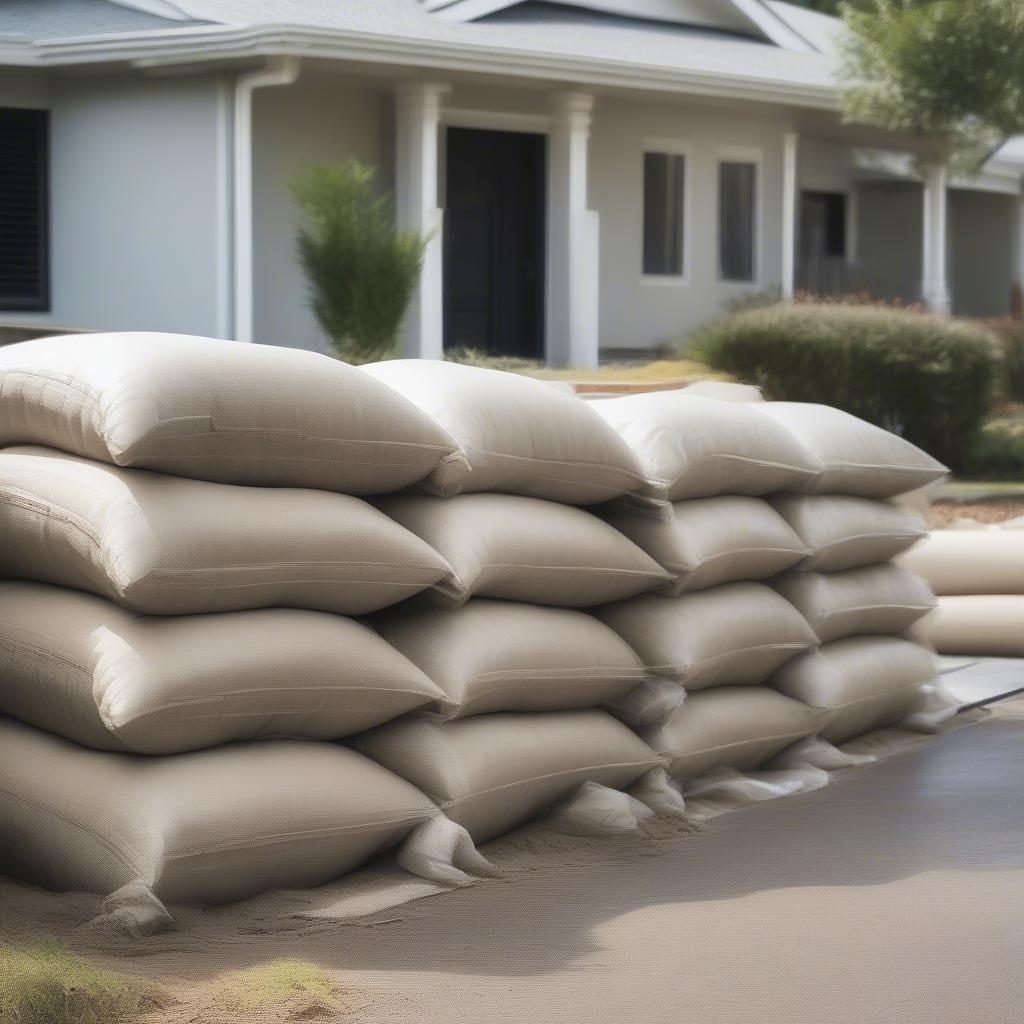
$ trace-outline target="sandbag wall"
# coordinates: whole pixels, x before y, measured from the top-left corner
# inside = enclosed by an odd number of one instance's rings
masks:
[[[401,601],[451,576],[448,564],[430,546],[364,500],[425,482],[438,491],[455,488],[468,469],[458,445],[420,411],[356,369],[315,354],[212,340],[158,335],[98,335],[35,341],[0,350],[0,714],[0,798],[0,872],[51,887],[108,893],[140,882],[162,899],[219,903],[273,887],[317,884],[340,875],[438,816],[433,802],[405,780],[336,741],[446,697],[421,671],[356,618]]]

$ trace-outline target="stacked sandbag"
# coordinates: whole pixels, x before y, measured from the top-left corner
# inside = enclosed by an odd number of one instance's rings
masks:
[[[1024,658],[1024,520],[1016,519],[1003,523],[987,525],[970,520],[962,520],[950,529],[938,530],[901,557],[900,563],[910,571],[920,574],[938,596],[937,608],[921,622],[917,635],[941,654]]]
[[[925,705],[938,670],[930,651],[905,635],[934,605],[934,598],[925,581],[890,561],[928,532],[923,520],[889,500],[938,478],[946,470],[905,440],[831,407],[769,402],[762,409],[769,418],[788,429],[822,465],[821,473],[798,494],[780,494],[773,499],[774,506],[806,544],[809,557],[775,581],[775,589],[795,607],[815,631],[821,647],[785,665],[771,679],[775,690],[823,712],[820,738],[836,745],[876,729],[902,722]]]
[[[445,706],[449,700],[419,669],[354,617],[376,612],[450,578],[450,566],[435,550],[357,495],[383,494],[412,486],[451,491],[468,469],[458,445],[418,409],[355,369],[314,353],[167,335],[95,335],[28,342],[0,352],[0,714],[0,858],[0,871],[56,889],[146,888],[150,898],[219,902],[278,886],[308,886],[338,876],[439,817],[429,797],[378,764],[335,742],[423,706]]]
[[[590,509],[643,488],[644,474],[626,445],[574,394],[535,380],[470,366],[397,360],[364,368],[438,421],[463,447],[472,470],[456,497],[409,492],[376,500],[376,507],[432,547],[451,566],[451,575],[415,600],[373,619],[378,632],[444,692],[449,704],[414,713],[355,738],[354,746],[425,792],[478,842],[490,839],[581,791],[585,785],[625,789],[662,765],[662,759],[618,718],[635,723],[661,718],[674,703],[629,645],[588,610],[668,584],[669,575],[653,558]]]

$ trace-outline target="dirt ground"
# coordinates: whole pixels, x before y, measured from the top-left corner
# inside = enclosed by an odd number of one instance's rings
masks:
[[[936,502],[931,507],[929,517],[930,525],[936,529],[948,528],[954,524],[957,519],[966,518],[989,524],[1002,522],[1024,515],[1024,500],[995,500],[970,504],[954,502]]]

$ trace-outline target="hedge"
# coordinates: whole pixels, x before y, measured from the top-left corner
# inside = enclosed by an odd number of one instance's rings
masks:
[[[768,399],[822,403],[836,406],[904,437],[955,469],[966,466],[980,425],[991,408],[998,356],[995,340],[986,329],[967,323],[891,307],[834,303],[783,303],[730,315],[691,337],[688,350],[714,368],[761,387]]]

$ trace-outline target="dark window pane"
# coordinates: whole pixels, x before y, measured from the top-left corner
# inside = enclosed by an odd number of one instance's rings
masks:
[[[756,165],[752,163],[726,162],[720,165],[720,269],[722,279],[730,281],[751,282],[755,280],[756,190]]]
[[[17,310],[40,310],[48,308],[48,246],[47,153],[48,115],[46,111],[0,108],[0,309]]]
[[[649,275],[681,276],[684,270],[683,251],[685,176],[685,157],[677,154],[644,153],[644,232],[643,273]]]

